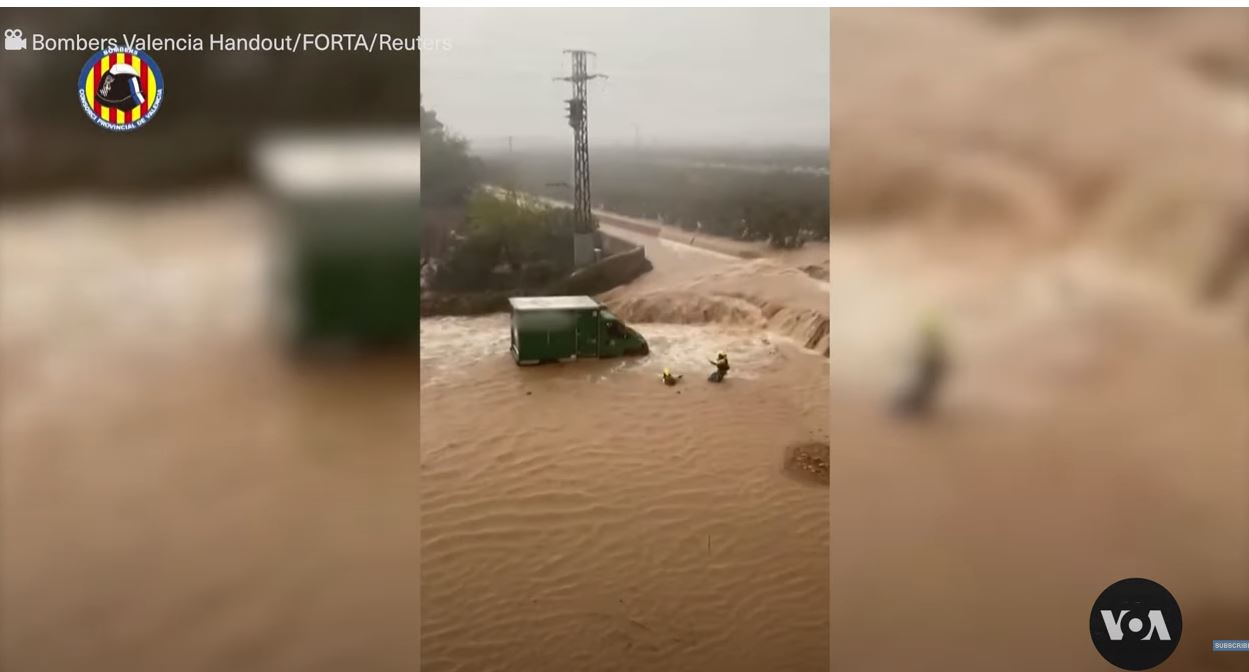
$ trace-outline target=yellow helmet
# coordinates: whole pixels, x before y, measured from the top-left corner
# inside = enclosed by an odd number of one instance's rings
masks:
[[[939,317],[934,313],[929,313],[924,318],[921,324],[921,332],[926,340],[936,341],[943,340],[944,334],[943,324]]]
[[[717,355],[717,359],[722,359],[727,358],[727,356],[723,351],[719,351]]]
[[[668,376],[671,375],[670,369],[668,368],[664,368],[662,372],[664,376]]]

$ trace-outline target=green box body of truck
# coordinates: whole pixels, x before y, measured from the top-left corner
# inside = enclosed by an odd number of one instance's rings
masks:
[[[350,343],[358,345],[386,345],[418,342],[421,263],[419,215],[419,139],[413,133],[382,136],[348,134],[344,136],[289,139],[264,145],[259,153],[261,166],[280,219],[278,233],[278,285],[284,298],[287,335],[296,348],[319,343]]]
[[[646,355],[649,351],[647,342],[639,333],[626,325],[590,296],[555,296],[551,297],[516,297],[509,300],[511,307],[511,353],[517,364],[525,365],[580,358],[606,358],[630,355]]]
[[[415,219],[419,203],[375,203],[361,210],[353,202],[324,199],[296,204],[290,209],[298,214],[284,246],[287,252],[285,280],[287,293],[291,300],[293,337],[302,342],[330,340],[372,344],[394,344],[416,339],[419,332],[420,260],[419,231]]]

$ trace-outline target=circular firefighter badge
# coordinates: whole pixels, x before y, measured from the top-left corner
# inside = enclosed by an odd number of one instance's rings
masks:
[[[78,83],[79,101],[88,117],[96,124],[111,131],[123,132],[136,130],[146,124],[159,110],[163,96],[163,77],[154,59],[144,52],[120,46],[107,49],[90,56],[83,68]]]

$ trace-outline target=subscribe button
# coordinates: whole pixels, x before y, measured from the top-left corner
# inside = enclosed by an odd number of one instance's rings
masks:
[[[1213,651],[1234,651],[1249,652],[1249,640],[1213,640]]]

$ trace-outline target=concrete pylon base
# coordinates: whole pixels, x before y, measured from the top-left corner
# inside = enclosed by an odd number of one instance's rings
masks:
[[[594,233],[576,233],[574,236],[574,266],[580,268],[590,264],[597,260],[595,251],[597,246],[597,242],[598,236]]]

